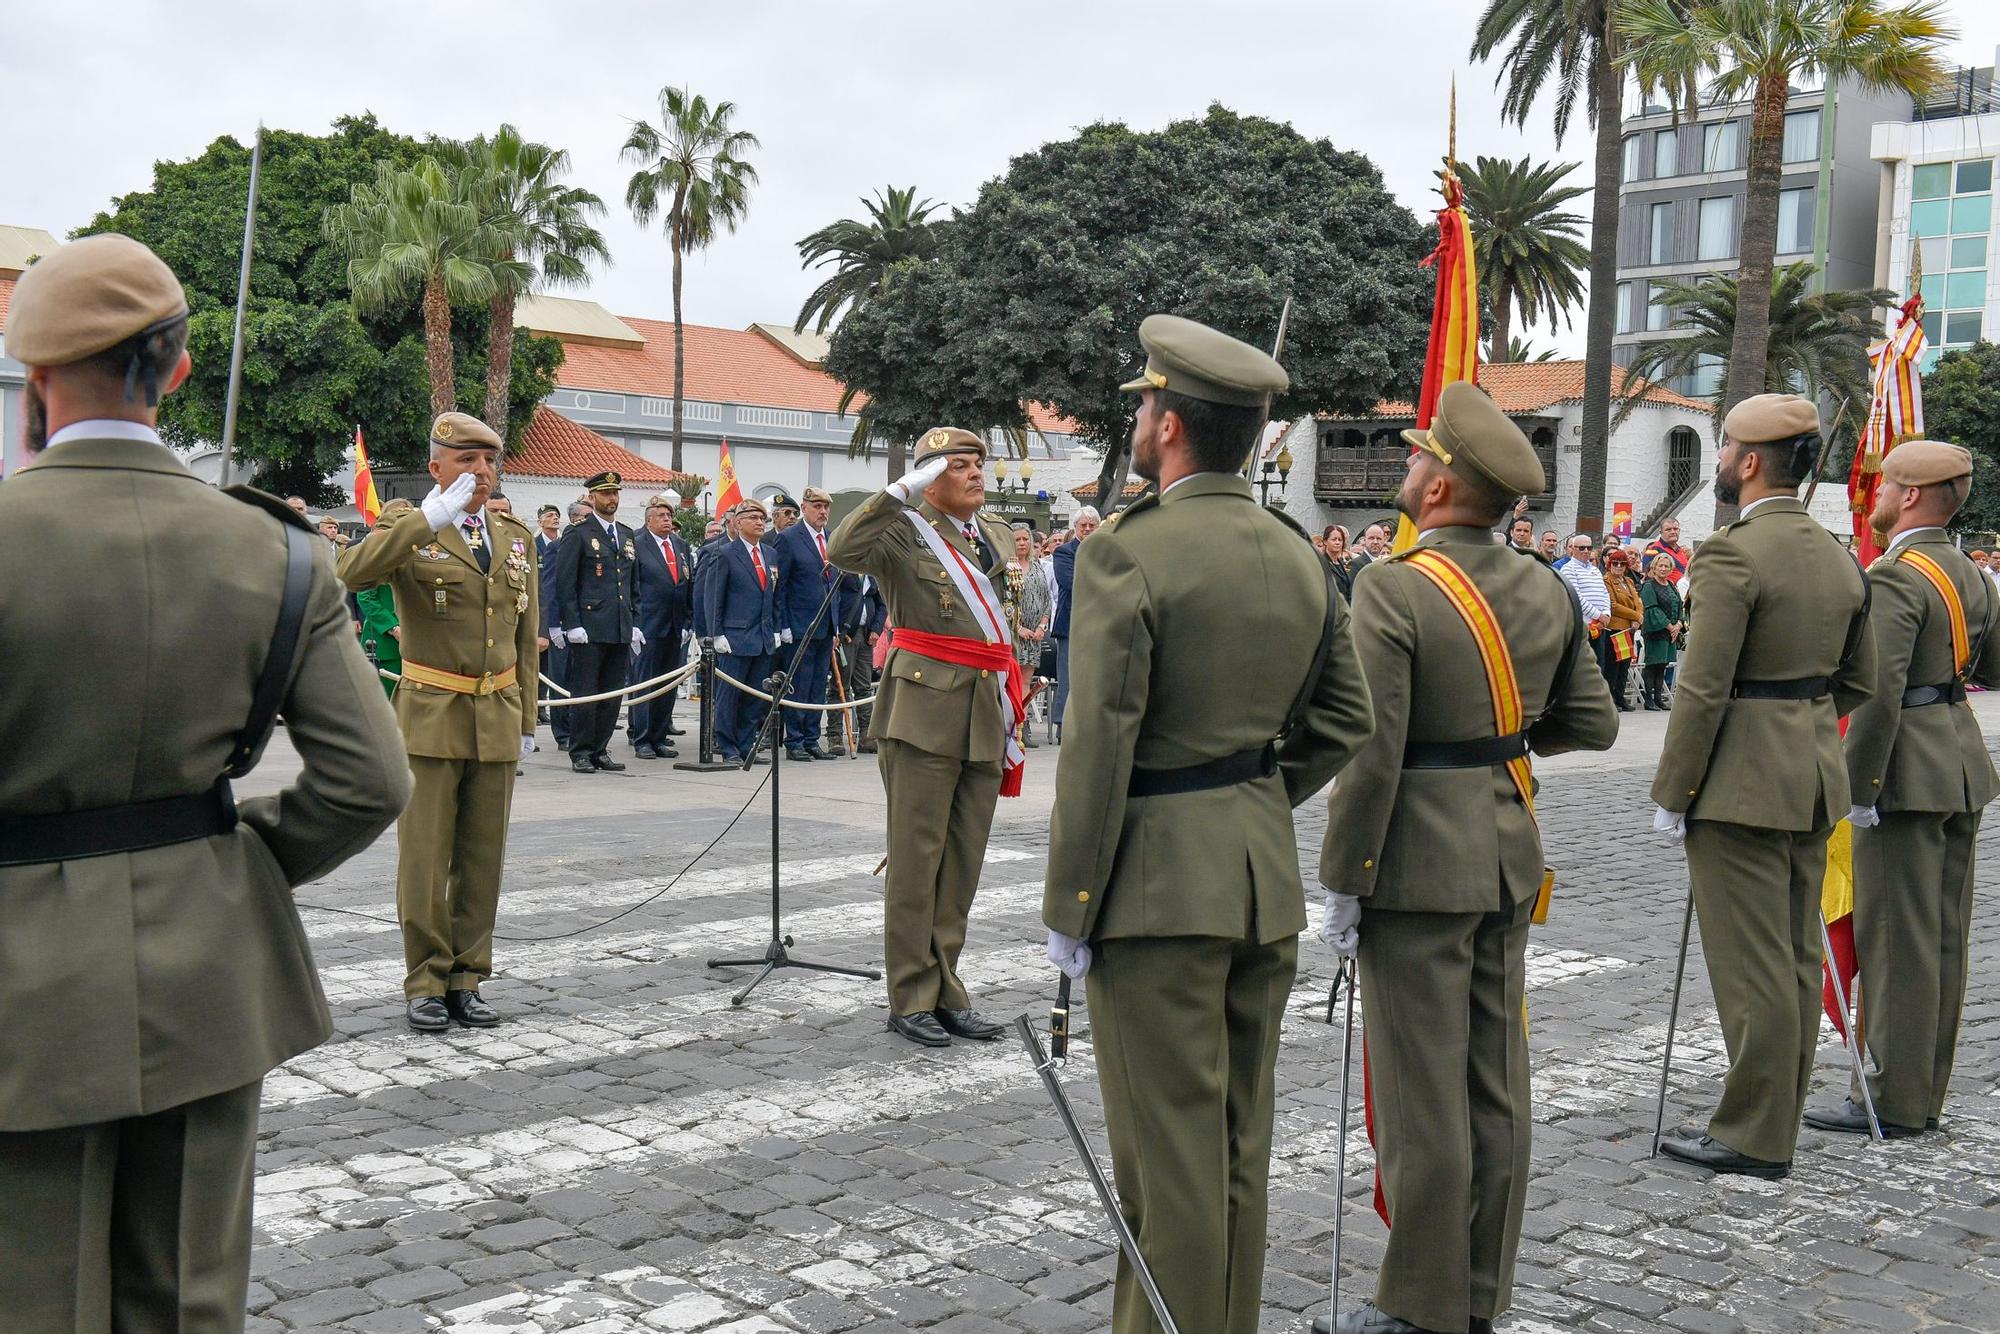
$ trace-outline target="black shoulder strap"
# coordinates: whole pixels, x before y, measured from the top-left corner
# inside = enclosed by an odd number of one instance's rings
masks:
[[[1309,705],[1316,686],[1330,656],[1337,624],[1340,594],[1332,564],[1322,559],[1317,562],[1321,567],[1326,584],[1327,600],[1322,632],[1311,666],[1292,703],[1277,739],[1281,743],[1296,729]]]
[[[1994,625],[1996,606],[2000,604],[2000,587],[1996,587],[1993,580],[1982,575],[1980,581],[1986,590],[1985,602],[1986,610],[1979,633],[1969,644],[1967,661],[1964,669],[1960,674],[1960,680],[1970,681],[1976,669],[1983,647]]]
[[[314,534],[287,523],[282,527],[287,549],[287,562],[279,613],[269,649],[254,690],[251,712],[237,739],[224,778],[241,778],[255,766],[269,740],[300,643],[312,581]]]

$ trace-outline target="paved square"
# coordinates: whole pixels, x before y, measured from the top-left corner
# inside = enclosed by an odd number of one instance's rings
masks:
[[[749,974],[706,970],[708,957],[758,955],[770,933],[767,774],[693,775],[636,759],[623,775],[573,776],[545,732],[518,790],[490,998],[506,1016],[499,1028],[420,1037],[404,1027],[393,901],[394,835],[302,893],[306,918],[339,1031],[267,1081],[260,1148],[251,1329],[619,1334],[625,1331],[1067,1331],[1109,1327],[1109,1233],[1023,1054],[1012,1041],[924,1052],[886,1033],[882,984],[780,972],[738,1010],[728,1000]],[[1684,859],[1649,832],[1648,788],[1666,717],[1632,714],[1614,751],[1543,763],[1542,825],[1559,882],[1552,920],[1532,935],[1529,976],[1536,1117],[1534,1169],[1510,1331],[2000,1330],[2000,908],[1992,894],[2000,834],[1984,830],[1970,999],[1944,1131],[1887,1148],[1806,1131],[1788,1181],[1729,1180],[1649,1158],[1654,1092],[1686,881]],[[1339,1031],[1323,1022],[1333,956],[1308,937],[1282,1049],[1264,1328],[1295,1331],[1327,1302],[1340,1063]],[[883,797],[871,756],[785,769],[784,920],[802,958],[879,967]],[[1055,975],[1043,958],[1039,906],[1057,749],[1032,750],[1027,793],[1001,805],[962,971],[989,1016],[1046,1015]],[[1690,963],[1668,1125],[1703,1119],[1718,1090],[1724,1055],[1699,957]],[[1371,1164],[1356,1105],[1348,1157],[1347,1300],[1366,1298],[1384,1233],[1367,1206]],[[1086,1003],[1070,1093],[1103,1150]],[[248,792],[273,790],[296,763],[280,735]],[[1316,865],[1324,800],[1300,810],[1301,864]],[[1823,1030],[1823,1094],[1845,1088],[1845,1055]],[[2000,731],[2000,695],[1973,697],[1991,742]],[[682,869],[742,811],[740,821],[692,869]]]

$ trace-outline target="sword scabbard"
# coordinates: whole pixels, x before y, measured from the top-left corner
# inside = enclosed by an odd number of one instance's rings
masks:
[[[1067,974],[1063,974],[1059,982],[1057,998],[1050,1012],[1050,1056],[1052,1060],[1066,1060],[1070,1033],[1071,980]]]

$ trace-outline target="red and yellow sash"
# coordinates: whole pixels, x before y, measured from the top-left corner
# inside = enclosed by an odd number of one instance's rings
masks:
[[[1948,614],[1955,674],[1962,675],[1968,666],[1971,653],[1966,615],[1962,601],[1955,585],[1943,569],[1933,558],[1915,549],[1905,549],[1898,558],[1913,567],[1942,598]]]
[[[1524,704],[1511,655],[1491,605],[1461,567],[1434,548],[1422,548],[1404,557],[1402,562],[1419,572],[1439,589],[1472,634],[1486,676],[1497,735],[1509,736],[1525,728]],[[1530,814],[1534,814],[1531,761],[1524,755],[1506,762],[1507,771]]]

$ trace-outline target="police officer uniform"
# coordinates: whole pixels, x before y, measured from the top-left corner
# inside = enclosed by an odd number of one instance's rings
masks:
[[[516,766],[533,743],[537,691],[522,675],[537,663],[538,583],[531,529],[512,514],[474,512],[449,519],[438,529],[422,507],[400,499],[385,506],[375,530],[341,556],[337,569],[348,587],[358,590],[387,584],[394,592],[404,661],[395,703],[415,787],[399,827],[397,902],[406,959],[405,990],[409,1023],[421,1031],[496,1023],[497,1015],[478,990],[492,971],[492,944]],[[447,412],[434,421],[430,438],[446,448],[502,451],[501,439],[477,417]]]
[[[1683,820],[1691,890],[1730,1065],[1721,1099],[1704,1135],[1666,1137],[1662,1152],[1714,1170],[1777,1178],[1789,1171],[1815,1054],[1821,1009],[1822,959],[1819,919],[1828,836],[1849,805],[1849,782],[1837,722],[1873,692],[1877,654],[1866,628],[1867,585],[1854,559],[1791,495],[1779,494],[1752,501],[1739,519],[1705,541],[1690,566],[1690,629],[1652,795],[1669,833]],[[1746,446],[1763,443],[1788,452],[1798,474],[1808,471],[1819,450],[1819,416],[1812,402],[1793,395],[1767,394],[1744,399],[1724,418],[1721,469]]]
[[[1057,777],[1043,920],[1058,935],[1089,943],[1088,1003],[1121,1207],[1181,1329],[1250,1334],[1260,1322],[1277,1044],[1306,914],[1291,810],[1324,787],[1373,731],[1368,691],[1352,647],[1346,606],[1308,542],[1258,504],[1237,472],[1194,472],[1116,516],[1079,550],[1074,584],[1090,614],[1072,623],[1070,719]],[[1288,377],[1271,356],[1191,320],[1154,315],[1141,324],[1147,375],[1124,388],[1177,394],[1234,409],[1251,435]],[[1157,1328],[1135,1273],[1121,1255],[1112,1328],[1130,1334]],[[1217,655],[1217,644],[1255,645],[1255,652]]]
[[[96,235],[56,249],[28,270],[14,289],[6,351],[48,378],[91,374],[73,365],[95,356],[108,384],[125,368],[127,413],[120,418],[58,423],[44,450],[0,488],[0,818],[0,1326],[12,1331],[241,1330],[245,1320],[259,1095],[265,1073],[327,1037],[332,1025],[292,892],[368,846],[395,817],[410,789],[389,706],[355,639],[341,589],[319,538],[275,496],[205,486],[160,441],[147,410],[172,383],[131,352],[140,338],[175,338],[188,310],[178,280],[148,248],[124,236]],[[283,792],[238,803],[225,776],[254,764],[275,712],[304,766]]]
[[[633,530],[593,511],[565,531],[558,545],[555,585],[559,604],[557,620],[566,632],[569,661],[568,687],[573,696],[582,697],[618,691],[627,683],[632,649],[642,644],[643,635],[636,635],[636,544]],[[595,703],[571,707],[569,752],[574,772],[617,771],[626,766],[609,758],[608,747],[622,707],[616,696]],[[586,490],[593,494],[620,492],[623,479],[609,469],[586,480]]]

